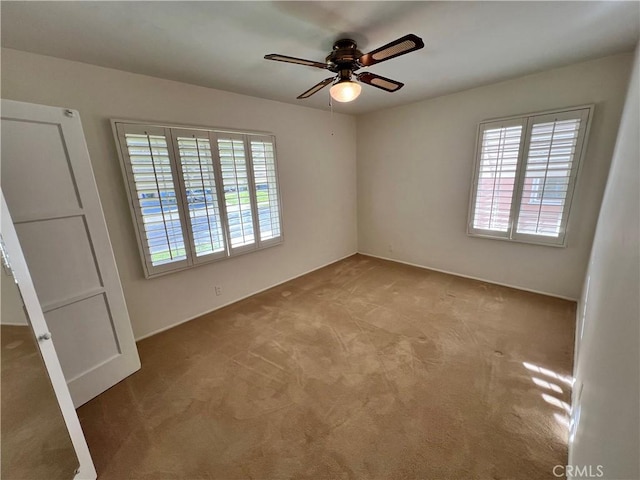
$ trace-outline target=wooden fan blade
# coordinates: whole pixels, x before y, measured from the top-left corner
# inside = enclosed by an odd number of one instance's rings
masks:
[[[357,75],[358,80],[362,82],[389,92],[394,92],[398,90],[404,86],[404,84],[388,78],[377,75],[372,73],[367,72]]]
[[[304,99],[309,97],[317,92],[329,84],[332,83],[335,77],[330,77],[320,82],[312,87],[308,90],[298,96],[297,99]]]
[[[327,64],[323,63],[292,57],[276,54],[269,54],[264,56],[265,59],[283,62],[296,64],[308,66],[325,69],[327,68]]]
[[[423,48],[424,44],[421,38],[413,34],[409,34],[368,53],[363,55],[358,60],[361,65],[367,67],[396,57]]]

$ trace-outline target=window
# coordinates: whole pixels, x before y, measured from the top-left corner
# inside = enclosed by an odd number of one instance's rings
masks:
[[[282,243],[280,208],[275,152],[275,142],[273,136],[208,130],[146,125],[113,121],[113,127],[117,138],[123,172],[127,186],[145,273],[148,278],[161,274]]]
[[[470,206],[468,234],[518,241],[562,246],[566,245],[566,230],[574,187],[585,143],[588,124],[593,107],[579,107],[550,113],[527,115],[502,120],[482,122],[479,126],[478,142]]]

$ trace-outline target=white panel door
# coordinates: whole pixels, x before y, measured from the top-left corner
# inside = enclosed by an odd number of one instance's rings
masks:
[[[73,110],[2,100],[2,145],[1,184],[57,352],[75,407],[83,404],[140,368],[140,363],[84,137],[78,112]]]

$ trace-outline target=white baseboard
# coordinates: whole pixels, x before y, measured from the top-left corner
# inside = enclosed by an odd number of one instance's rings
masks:
[[[358,251],[354,252],[337,259],[331,261],[309,270],[276,283],[259,290],[210,309],[162,328],[155,330],[135,339],[139,341],[175,327],[182,324],[238,302],[257,294],[278,286],[295,279],[308,274],[357,254],[379,259],[398,263],[429,270],[492,284],[529,292],[577,302],[577,299],[563,296],[547,292],[524,288],[519,286],[503,283],[450,271],[445,270],[395,259]]]
[[[187,322],[208,314],[220,309],[248,298],[285,283],[323,268],[352,256],[359,252],[355,251],[349,254],[316,267],[304,272],[276,283],[254,292],[228,302],[206,311],[182,320],[168,326],[155,330],[140,337],[136,338],[136,343],[137,342],[170,329]]]
[[[530,289],[519,286],[509,284],[463,274],[413,263],[391,258],[381,256],[359,251],[357,253],[362,255],[407,265],[415,267],[434,271],[460,277],[511,288],[529,292],[576,302],[578,301],[578,299],[555,294],[547,292]]]

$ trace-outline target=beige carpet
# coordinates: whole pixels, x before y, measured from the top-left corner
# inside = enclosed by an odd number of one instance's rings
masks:
[[[101,479],[423,479],[553,479],[552,466],[566,464],[566,404],[569,399],[575,316],[574,303],[357,255],[138,343],[143,369],[79,409],[79,415]]]

